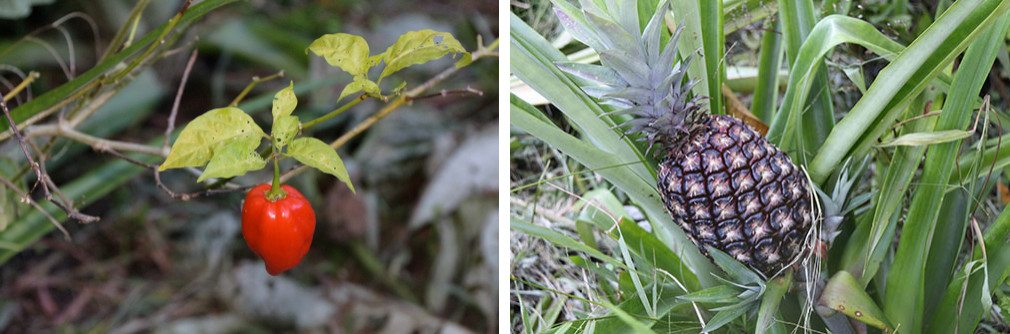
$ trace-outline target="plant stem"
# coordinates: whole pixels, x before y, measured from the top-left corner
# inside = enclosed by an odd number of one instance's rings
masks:
[[[349,108],[353,106],[367,98],[367,95],[363,94],[357,98],[356,98],[342,106],[332,111],[327,114],[316,119],[302,124],[302,129],[304,130],[312,127],[327,120],[340,114]]]
[[[31,71],[27,77],[19,84],[12,90],[2,97],[5,102],[9,100],[19,93],[37,78],[41,75],[37,72]]]
[[[270,190],[266,194],[266,198],[271,201],[276,201],[285,198],[287,193],[281,186],[279,160],[278,156],[274,156],[273,159],[274,171],[274,175],[272,185]]]
[[[137,152],[162,157],[167,156],[167,151],[163,151],[161,148],[141,144],[109,140],[89,135],[78,131],[69,126],[62,126],[58,124],[50,124],[29,128],[25,135],[27,137],[52,136],[61,136],[90,146],[97,151],[103,152],[109,149],[126,152]]]
[[[231,107],[236,107],[253,88],[260,83],[284,76],[284,72],[283,70],[275,74],[262,78],[255,76],[252,78],[252,82],[249,83],[243,90],[228,106]]]

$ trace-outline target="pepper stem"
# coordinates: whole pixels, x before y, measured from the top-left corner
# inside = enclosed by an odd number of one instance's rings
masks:
[[[274,170],[274,175],[272,185],[270,190],[266,191],[265,195],[266,199],[271,201],[275,201],[286,198],[287,192],[281,187],[278,158],[275,156],[273,160]]]

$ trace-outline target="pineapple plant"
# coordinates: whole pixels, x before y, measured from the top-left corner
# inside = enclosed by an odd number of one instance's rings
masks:
[[[769,277],[787,267],[802,251],[802,245],[812,224],[809,184],[805,175],[783,151],[771,144],[759,133],[739,119],[725,115],[715,115],[705,111],[701,96],[689,97],[690,90],[696,81],[683,82],[691,58],[676,62],[676,52],[681,30],[677,29],[664,48],[660,46],[666,3],[652,16],[643,33],[631,11],[622,12],[626,17],[607,18],[608,14],[584,9],[580,15],[559,8],[554,11],[567,30],[577,39],[596,50],[602,65],[567,63],[557,64],[563,71],[585,80],[583,91],[617,110],[604,115],[631,115],[630,119],[619,125],[628,136],[641,135],[639,140],[647,142],[646,152],[659,157],[657,187],[667,210],[701,252],[711,258],[707,247],[716,248]]]
[[[674,1],[658,6],[656,0],[554,0],[557,13],[544,21],[542,8],[513,6],[510,68],[515,76],[510,103],[513,170],[512,214],[514,273],[513,324],[517,330],[567,332],[790,332],[858,333],[866,330],[898,333],[1000,331],[1010,328],[993,297],[1005,302],[1010,261],[1010,213],[1003,197],[1009,164],[1005,99],[990,106],[988,82],[1010,78],[995,65],[1010,25],[1010,3],[994,0],[958,1],[946,6],[916,10],[915,40],[894,40],[888,27],[859,18],[869,13],[857,7],[804,2],[755,7],[759,1]],[[766,140],[737,121],[722,115],[718,91],[725,86],[754,100],[749,110],[770,125]],[[889,5],[884,21],[915,7]],[[566,29],[559,35],[546,23],[556,17]],[[547,241],[555,256],[528,240]],[[570,281],[586,282],[571,292],[562,287]],[[780,151],[788,152],[803,169],[800,173]],[[730,102],[731,110],[745,110],[749,106]],[[664,29],[680,21],[683,31]],[[858,92],[850,98],[837,92]],[[571,296],[595,296],[575,301]]]

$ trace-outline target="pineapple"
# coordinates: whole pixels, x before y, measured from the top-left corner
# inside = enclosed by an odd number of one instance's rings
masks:
[[[563,1],[557,1],[555,11],[562,23],[574,37],[598,51],[603,66],[571,63],[558,63],[559,68],[592,84],[582,87],[588,94],[617,109],[613,114],[626,114],[634,116],[618,127],[626,127],[625,135],[642,134],[641,140],[649,142],[646,151],[661,156],[658,168],[658,190],[669,213],[705,255],[711,257],[706,246],[717,248],[767,276],[772,276],[788,265],[801,251],[803,242],[811,225],[811,205],[808,196],[808,182],[804,174],[784,152],[772,145],[751,127],[731,116],[711,115],[702,109],[701,97],[688,98],[689,90],[696,82],[682,83],[691,57],[682,62],[674,62],[681,28],[677,30],[664,48],[660,46],[663,18],[669,4],[661,5],[642,33],[634,5],[624,6],[608,1],[612,15],[598,8],[590,1],[584,1],[581,13]]]

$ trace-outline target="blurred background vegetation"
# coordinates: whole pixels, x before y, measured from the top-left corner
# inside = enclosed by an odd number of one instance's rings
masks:
[[[156,186],[152,171],[124,163],[121,159],[61,137],[33,137],[54,182],[83,213],[102,218],[97,222],[62,221],[70,240],[18,197],[30,189],[36,202],[46,203],[15,139],[0,139],[0,175],[19,187],[0,187],[0,332],[155,332],[172,333],[215,332],[486,332],[495,330],[497,315],[497,56],[476,61],[434,87],[428,93],[471,87],[484,93],[425,98],[403,106],[338,150],[358,190],[356,196],[330,175],[306,172],[290,181],[313,202],[318,218],[312,249],[299,266],[279,277],[270,277],[241,237],[239,214],[244,193],[234,192],[185,200],[173,199]],[[486,0],[428,1],[254,0],[228,3],[176,28],[164,47],[123,78],[89,94],[61,97],[68,105],[32,126],[56,123],[71,109],[101,106],[76,129],[91,136],[160,147],[180,81],[192,50],[199,52],[184,89],[176,129],[207,110],[226,106],[255,78],[283,72],[283,77],[259,83],[239,106],[264,126],[269,124],[272,95],[293,80],[300,103],[294,114],[306,122],[337,108],[338,94],[351,77],[304,51],[313,40],[325,34],[341,32],[364,36],[375,55],[405,32],[424,29],[451,32],[469,51],[477,50],[478,35],[486,45],[498,38],[497,3]],[[149,1],[138,21],[129,19],[139,0],[84,1],[0,0],[0,92],[7,93],[34,71],[39,79],[7,102],[13,111],[78,77],[124,47],[110,44],[117,32],[135,30],[127,40],[137,42],[176,15],[184,1]],[[385,105],[372,98],[313,128],[308,135],[331,142]],[[410,90],[452,66],[454,59],[447,57],[399,72],[384,85],[387,91],[404,81]],[[161,181],[176,193],[202,191],[192,170],[162,172]],[[269,169],[233,179],[232,185],[247,186],[269,181]],[[135,58],[112,65],[97,81],[116,75]],[[45,205],[59,219],[65,216],[60,209]],[[158,164],[163,158],[146,156],[143,161]]]

